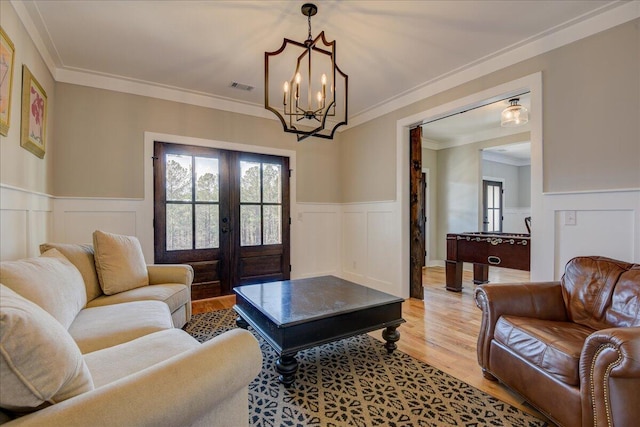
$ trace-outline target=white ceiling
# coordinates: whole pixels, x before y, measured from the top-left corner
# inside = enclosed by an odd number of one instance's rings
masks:
[[[54,75],[73,76],[87,84],[93,76],[107,76],[262,107],[264,99],[264,52],[277,50],[285,37],[303,42],[307,34],[307,20],[299,10],[304,1],[100,1],[70,1],[36,0],[22,3],[45,48]],[[621,2],[564,0],[542,1],[322,1],[315,1],[320,11],[312,20],[313,37],[324,30],[328,40],[337,40],[337,63],[349,77],[349,110],[352,117],[389,102],[420,87],[543,37],[617,6]],[[229,87],[233,81],[256,87],[250,93]]]

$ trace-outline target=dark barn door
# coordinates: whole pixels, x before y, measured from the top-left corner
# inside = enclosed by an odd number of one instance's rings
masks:
[[[186,263],[192,265],[195,274],[192,289],[192,299],[199,299],[228,294],[237,285],[289,278],[289,158],[245,153],[194,146],[156,142],[154,146],[154,246],[156,263]]]
[[[426,238],[425,227],[425,198],[426,190],[424,178],[422,171],[422,127],[418,126],[410,130],[410,227],[410,298],[424,299],[424,293],[422,281],[422,268],[425,264],[425,242]]]

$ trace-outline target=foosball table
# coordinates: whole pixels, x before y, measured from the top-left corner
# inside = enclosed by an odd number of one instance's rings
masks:
[[[473,282],[477,284],[488,283],[489,266],[496,266],[521,270],[530,271],[530,234],[523,234],[488,232],[468,232],[457,234],[447,234],[446,285],[447,290],[458,292],[462,291],[462,280],[463,262],[473,263]]]

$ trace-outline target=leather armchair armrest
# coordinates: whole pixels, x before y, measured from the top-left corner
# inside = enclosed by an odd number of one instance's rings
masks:
[[[257,341],[250,332],[240,329],[235,329],[218,336],[193,349],[109,384],[9,422],[7,426],[83,427],[89,425],[97,427],[118,426],[146,426],[163,427],[201,425],[211,425],[209,414],[220,406],[224,407],[232,396],[248,393],[248,384],[259,374],[262,364],[262,355]],[[245,401],[247,412],[238,415],[248,421],[248,405]],[[231,425],[223,419],[218,421],[217,425]],[[229,408],[237,412],[239,408]]]
[[[194,276],[193,268],[187,264],[154,264],[150,265],[147,265],[147,269],[149,278],[149,285],[160,284],[175,283],[187,285],[189,287],[191,286]]]
[[[549,282],[502,284],[485,284],[477,287],[475,291],[475,298],[476,304],[483,312],[477,347],[478,362],[487,377],[490,346],[494,333],[496,323],[501,315],[510,315],[560,321],[568,320],[562,293],[560,281]]]
[[[580,361],[580,383],[583,418],[583,425],[606,426],[635,426],[640,418],[640,327],[628,327],[606,329],[595,332],[588,337],[582,351]]]

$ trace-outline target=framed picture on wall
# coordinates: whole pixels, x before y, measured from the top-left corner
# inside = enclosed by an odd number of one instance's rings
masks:
[[[10,124],[11,102],[15,49],[14,45],[4,30],[0,26],[0,135],[7,136]]]
[[[26,65],[23,65],[22,107],[21,122],[21,146],[42,159],[45,154],[46,124],[47,112],[47,96],[45,91],[31,73]]]

